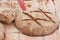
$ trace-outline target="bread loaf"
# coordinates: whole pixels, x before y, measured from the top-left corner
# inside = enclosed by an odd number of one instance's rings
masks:
[[[31,1],[24,1],[25,3],[25,5],[27,9],[26,11],[18,12],[20,14],[17,14],[17,16],[15,20],[15,25],[16,23],[17,29],[18,27],[20,31],[24,34],[32,36],[42,36],[47,35],[53,33],[58,27],[58,23],[59,25],[57,17],[55,13],[55,8],[54,4],[52,0],[48,0],[48,2],[43,0],[44,1],[39,2],[39,4],[36,0],[34,4],[34,0]],[[47,4],[44,3],[47,2]]]
[[[0,21],[6,23],[10,23],[15,19],[15,15],[16,13],[14,9],[14,4],[12,7],[11,3],[5,2],[1,2],[0,5],[1,3],[0,8]]]

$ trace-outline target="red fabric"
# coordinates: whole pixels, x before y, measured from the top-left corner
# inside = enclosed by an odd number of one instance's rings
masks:
[[[18,0],[19,4],[23,11],[27,10],[26,9],[25,4],[24,6],[24,1],[22,0]]]

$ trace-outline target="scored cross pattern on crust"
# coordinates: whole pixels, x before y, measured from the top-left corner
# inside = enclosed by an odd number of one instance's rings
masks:
[[[41,12],[50,20],[38,18],[35,18],[29,14],[24,12],[22,13],[30,17],[32,19],[25,19],[21,21],[26,21],[31,20],[35,22],[39,25],[42,26],[37,20],[48,21],[52,21],[54,24],[55,22],[56,21],[52,20],[53,19],[46,14],[46,13],[51,14],[53,13],[49,12],[45,12],[40,9],[38,10],[40,11],[31,11],[31,13],[36,12]]]

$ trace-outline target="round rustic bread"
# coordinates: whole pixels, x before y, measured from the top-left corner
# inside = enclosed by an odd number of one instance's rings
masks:
[[[10,23],[15,19],[15,15],[16,13],[12,6],[8,3],[6,2],[2,3],[1,2],[0,9],[0,21],[6,23]]]
[[[23,12],[19,14],[18,14],[15,21],[16,26],[19,28],[22,33],[29,35],[45,35],[50,34],[56,30],[58,26],[58,22],[56,16],[52,14],[48,13],[44,13],[46,14],[39,12],[28,13],[26,12],[27,13]]]
[[[58,21],[56,16],[55,13],[54,13],[55,11],[52,10],[50,11],[50,10],[44,10],[40,8],[38,8],[33,6],[34,5],[33,3],[29,4],[29,1],[26,2],[25,4],[27,9],[26,11],[23,11],[23,12],[18,12],[19,14],[18,13],[16,19],[15,19],[15,23],[17,27],[23,34],[30,35],[30,36],[43,36],[43,35],[47,35],[53,33],[58,28]],[[43,8],[44,6],[41,7]],[[31,1],[30,2],[31,2]],[[36,5],[36,4],[35,4]],[[55,10],[55,9],[54,9]],[[53,11],[53,12],[52,11]]]

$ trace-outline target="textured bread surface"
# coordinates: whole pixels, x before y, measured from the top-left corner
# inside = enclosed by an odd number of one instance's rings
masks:
[[[0,21],[6,23],[10,23],[15,19],[15,15],[16,13],[14,9],[14,4],[12,7],[11,3],[7,2],[1,2],[0,5],[1,3],[0,8]]]
[[[28,10],[24,11],[20,12],[21,11],[17,12],[20,14],[17,14],[17,16],[15,20],[15,23],[18,29],[24,34],[32,36],[42,36],[47,35],[53,33],[58,27],[58,23],[59,25],[56,14],[55,13],[55,6],[53,5],[55,5],[53,1],[51,0],[47,1],[49,2],[45,1],[38,2],[35,0],[36,1],[33,0],[31,1],[24,1],[25,5],[27,9]],[[46,3],[45,4],[45,2],[46,2]]]

